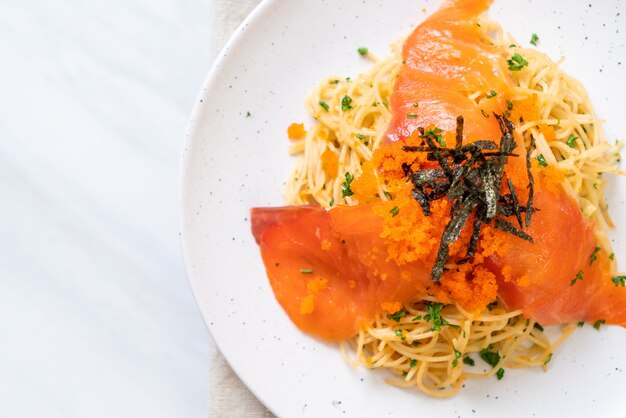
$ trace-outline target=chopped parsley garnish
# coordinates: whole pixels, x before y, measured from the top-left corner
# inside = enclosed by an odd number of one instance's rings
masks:
[[[549,166],[543,154],[539,154],[536,158],[540,166],[545,167]]]
[[[544,329],[539,323],[535,323],[534,325],[534,329],[535,328],[542,332],[544,331]]]
[[[539,39],[538,35],[535,33],[533,33],[531,37],[530,43],[534,46],[537,46],[537,43]]]
[[[357,132],[356,137],[360,140],[362,140],[367,138],[366,136],[358,133]]]
[[[490,351],[488,346],[488,348],[482,349],[479,353],[480,357],[488,364],[494,367],[498,364],[500,360],[500,356],[498,352],[494,352]]]
[[[332,207],[334,204],[334,197],[332,197],[329,202],[329,206]]]
[[[486,118],[489,118],[489,115],[485,110],[481,109],[481,111],[482,115]]]
[[[616,276],[611,278],[612,281],[615,285],[617,287],[621,285],[622,287],[626,287],[626,276],[622,275],[618,276]]]
[[[392,217],[394,217],[398,215],[399,211],[399,210],[398,206],[394,206],[390,211],[390,212],[392,215]]]
[[[515,53],[511,58],[507,60],[508,67],[510,71],[520,71],[523,67],[528,66],[528,62],[518,53]]]
[[[403,371],[402,374],[403,377],[407,377],[408,376],[408,372],[407,371]]]
[[[415,107],[419,107],[419,103],[417,102],[416,102],[411,106]]]
[[[409,366],[412,368],[416,366],[417,364],[417,360],[415,359],[411,359],[409,363]]]
[[[582,270],[578,272],[575,277],[570,283],[570,286],[572,286],[578,281],[582,281],[583,279],[583,272]]]
[[[301,274],[312,274],[313,272],[313,270],[309,268],[301,268],[300,271]]]
[[[492,89],[493,90],[491,90],[487,93],[486,98],[489,99],[493,98],[497,96],[497,92],[496,91]]]
[[[551,360],[553,356],[553,353],[550,353],[547,359],[545,360],[544,365],[548,364]]]
[[[341,183],[342,193],[342,197],[352,196],[354,194],[352,190],[351,189],[351,184],[354,179],[354,176],[348,172],[346,172],[345,175],[345,181]]]
[[[452,362],[452,366],[453,368],[458,366],[458,359],[461,358],[462,354],[461,352],[455,349],[454,350],[454,355],[455,357],[453,361]]]
[[[405,116],[407,116],[407,118],[417,118],[417,114],[413,113],[409,113]]]
[[[498,380],[501,380],[503,378],[505,371],[503,368],[499,368],[496,373],[496,376]]]
[[[387,191],[386,190],[383,192],[386,197],[386,198],[391,199],[392,199],[392,195]]]
[[[421,344],[419,341],[412,341],[411,344],[413,346],[417,346]]]
[[[475,364],[475,362],[471,357],[467,356],[463,358],[463,363],[470,366],[474,366]]]
[[[329,111],[329,106],[326,102],[322,101],[317,102],[319,103],[319,104],[324,110]]]
[[[601,248],[600,247],[596,247],[592,253],[590,257],[590,265],[592,265],[597,259],[597,255],[601,250]]]
[[[509,100],[507,98],[506,102],[507,106],[507,110],[511,111],[513,108],[513,103]]]
[[[593,325],[594,329],[599,330],[601,326],[602,325],[606,323],[607,322],[603,319],[595,321]]]
[[[393,320],[397,322],[399,322],[401,318],[402,318],[406,317],[407,313],[403,308],[402,310],[398,311],[393,314],[389,314],[387,315],[387,319]]]
[[[585,323],[584,321],[579,321],[577,324],[578,327],[583,327]]]
[[[571,148],[575,148],[576,140],[579,138],[574,135],[575,134],[570,134],[570,135],[566,141],[566,144]]]
[[[429,129],[424,132],[424,136],[429,136],[433,138],[438,142],[440,146],[444,147],[447,145],[441,134],[442,134],[443,131],[437,127],[436,127]]]
[[[332,80],[328,83],[331,84],[338,84],[340,80],[336,79],[334,80]]]
[[[418,321],[422,319],[422,315],[418,315],[416,316],[411,320],[414,321]]]
[[[426,309],[428,313],[422,318],[427,321],[432,321],[433,325],[430,330],[439,332],[441,331],[441,327],[447,325],[451,324],[441,316],[441,310],[445,304],[441,303],[433,303],[426,306]]]
[[[366,47],[359,47],[357,50],[358,53],[363,56],[368,54],[368,48]]]
[[[341,108],[344,112],[353,108],[351,104],[352,102],[352,98],[347,95],[346,95],[342,98],[341,103]]]
[[[406,336],[404,335],[404,331],[400,329],[396,329],[398,330],[395,330],[395,335],[399,337],[400,337],[401,340],[404,341],[406,340]]]
[[[246,113],[246,118],[252,117],[251,116],[251,114],[248,110]]]
[[[613,261],[615,256],[614,253],[612,253],[609,255],[609,259],[612,261]]]

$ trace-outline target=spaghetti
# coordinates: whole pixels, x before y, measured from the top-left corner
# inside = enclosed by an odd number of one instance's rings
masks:
[[[545,367],[556,348],[576,327],[572,324],[561,326],[561,336],[551,343],[540,325],[524,317],[521,310],[507,312],[502,304],[490,305],[490,309],[478,314],[468,312],[457,304],[441,305],[433,297],[424,295],[392,314],[379,314],[371,324],[342,346],[342,351],[352,365],[388,369],[400,377],[389,382],[399,386],[415,386],[431,396],[444,397],[456,393],[466,378],[502,377],[505,368]],[[597,239],[604,250],[611,253],[607,230],[612,226],[603,194],[606,183],[605,173],[618,173],[618,153],[622,144],[611,145],[606,141],[584,88],[547,56],[533,49],[522,48],[494,22],[483,18],[480,23],[484,36],[496,44],[504,60],[515,53],[522,55],[527,62],[523,71],[512,72],[511,117],[516,123],[515,130],[529,149],[532,139],[537,145],[532,157],[556,167],[563,175],[563,187],[578,203],[585,216],[595,222]],[[306,101],[306,109],[319,121],[290,150],[298,160],[287,184],[286,199],[289,204],[315,203],[327,208],[340,204],[359,205],[357,198],[341,192],[346,173],[360,174],[362,165],[371,159],[374,151],[382,144],[386,128],[392,116],[389,105],[394,83],[402,63],[402,41],[392,44],[392,55],[384,60],[368,55],[374,62],[372,69],[354,78],[327,77],[321,81]],[[469,98],[478,104],[490,99],[490,91],[469,92]],[[479,356],[493,367],[480,373],[472,366]],[[433,322],[433,305],[440,310],[436,313],[448,326],[437,329]],[[380,182],[377,199],[388,200],[384,182]]]

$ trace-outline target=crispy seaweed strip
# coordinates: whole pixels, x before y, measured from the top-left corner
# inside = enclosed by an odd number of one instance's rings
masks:
[[[473,228],[465,258],[458,260],[457,264],[468,262],[474,256],[478,246],[482,225],[494,222],[496,228],[532,243],[532,237],[523,231],[524,225],[521,213],[526,212],[526,225],[530,222],[530,212],[537,210],[532,207],[533,181],[530,172],[530,149],[527,153],[526,158],[530,189],[529,202],[526,207],[520,206],[517,194],[511,180],[506,181],[511,194],[501,195],[505,164],[509,157],[519,157],[513,153],[517,146],[514,136],[513,125],[506,117],[493,113],[502,133],[499,145],[492,141],[483,140],[463,145],[463,117],[457,117],[455,148],[437,147],[439,129],[417,129],[423,142],[420,146],[403,146],[403,150],[409,152],[424,152],[428,161],[438,162],[439,167],[413,171],[410,164],[402,167],[413,186],[412,195],[420,205],[425,216],[431,215],[431,202],[446,197],[451,203],[450,218],[441,237],[436,259],[431,272],[432,281],[439,281],[445,269],[445,264],[448,258],[450,245],[457,241],[462,231],[474,212]],[[512,223],[502,218],[515,216],[520,229],[516,228]],[[535,146],[532,139],[531,148]]]
[[[462,145],[463,135],[463,130],[464,120],[463,116],[458,116],[456,120],[456,124],[455,150],[460,151]]]
[[[511,196],[513,212],[515,215],[521,230],[525,229],[524,228],[524,226],[521,215],[518,199],[513,185],[511,179],[508,179],[507,182],[508,187],[511,194]]]
[[[414,199],[418,202],[425,216],[430,216],[431,213],[430,208],[430,201],[428,198],[421,189],[416,188],[412,190],[412,195]]]
[[[527,151],[526,156],[526,166],[528,179],[529,183],[528,185],[529,193],[526,208],[526,217],[525,221],[526,227],[530,226],[532,212],[533,212],[534,183],[534,179],[531,170],[531,159],[530,157],[531,153],[535,147],[535,138],[531,135],[530,145]]]
[[[496,218],[494,225],[496,228],[508,233],[532,243],[534,242],[531,236],[524,232],[515,228],[515,226],[509,222],[501,218]]]

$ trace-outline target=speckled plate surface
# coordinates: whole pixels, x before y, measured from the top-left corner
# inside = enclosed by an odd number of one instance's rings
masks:
[[[388,51],[388,44],[423,20],[440,2],[421,0],[367,1],[357,0],[269,0],[262,3],[233,36],[205,82],[193,112],[185,144],[182,171],[182,239],[188,273],[200,307],[216,343],[241,379],[275,414],[285,417],[372,417],[395,416],[467,417],[534,416],[557,417],[626,416],[626,404],[622,399],[626,383],[626,330],[609,326],[599,332],[587,327],[576,333],[555,355],[548,374],[535,370],[509,371],[501,382],[494,379],[471,382],[454,399],[430,399],[415,390],[401,390],[384,384],[385,373],[353,369],[345,364],[336,346],[321,343],[297,331],[274,299],[257,248],[250,233],[249,210],[252,206],[281,205],[284,183],[293,162],[287,154],[286,127],[293,121],[313,122],[303,109],[303,100],[320,77],[330,74],[353,76],[366,69],[369,64],[354,51],[364,45],[381,57]],[[554,58],[567,57],[564,67],[586,84],[600,117],[607,120],[605,128],[609,138],[626,137],[623,121],[626,92],[625,2],[621,1],[525,1],[497,0],[489,13],[526,46],[533,31],[540,36],[539,48]],[[626,222],[625,182],[612,181],[609,202],[619,226]],[[617,232],[615,246],[622,265],[626,266],[626,249]]]

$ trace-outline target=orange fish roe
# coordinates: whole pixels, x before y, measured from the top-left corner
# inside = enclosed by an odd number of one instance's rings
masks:
[[[362,166],[362,172],[360,176],[351,183],[351,189],[353,192],[355,197],[361,202],[366,202],[368,198],[378,193],[379,184],[375,173],[376,167],[372,161],[366,161]]]
[[[306,131],[304,128],[304,124],[298,123],[293,123],[288,127],[287,131],[288,137],[291,140],[295,140],[302,139],[306,135]]]
[[[444,273],[441,279],[441,289],[449,294],[451,298],[465,309],[471,312],[482,310],[490,303],[496,299],[498,287],[495,275],[485,268],[480,266],[472,266],[471,271],[465,271],[466,268],[459,268],[458,271],[451,271]]]
[[[314,279],[313,279],[307,283],[307,288],[309,292],[300,302],[300,314],[308,314],[312,313],[315,309],[315,295],[328,287],[328,280],[324,278],[319,277]]]
[[[300,305],[300,313],[303,314],[309,314],[313,312],[315,307],[315,300],[314,302],[315,297],[313,294],[309,294],[302,299]]]
[[[396,302],[385,302],[381,303],[381,308],[385,311],[391,314],[393,314],[401,310],[403,305],[399,302],[395,301]]]
[[[321,161],[322,167],[325,173],[328,177],[332,177],[336,176],[339,164],[338,157],[332,150],[326,150],[321,156]]]
[[[327,251],[332,247],[332,243],[328,240],[327,241],[326,239],[321,241],[320,246],[322,250]]]
[[[539,113],[536,101],[537,101],[536,95],[532,95],[527,98],[520,101],[513,101],[513,107],[510,113],[510,117],[509,119],[515,123],[517,123],[521,120],[539,120]]]

